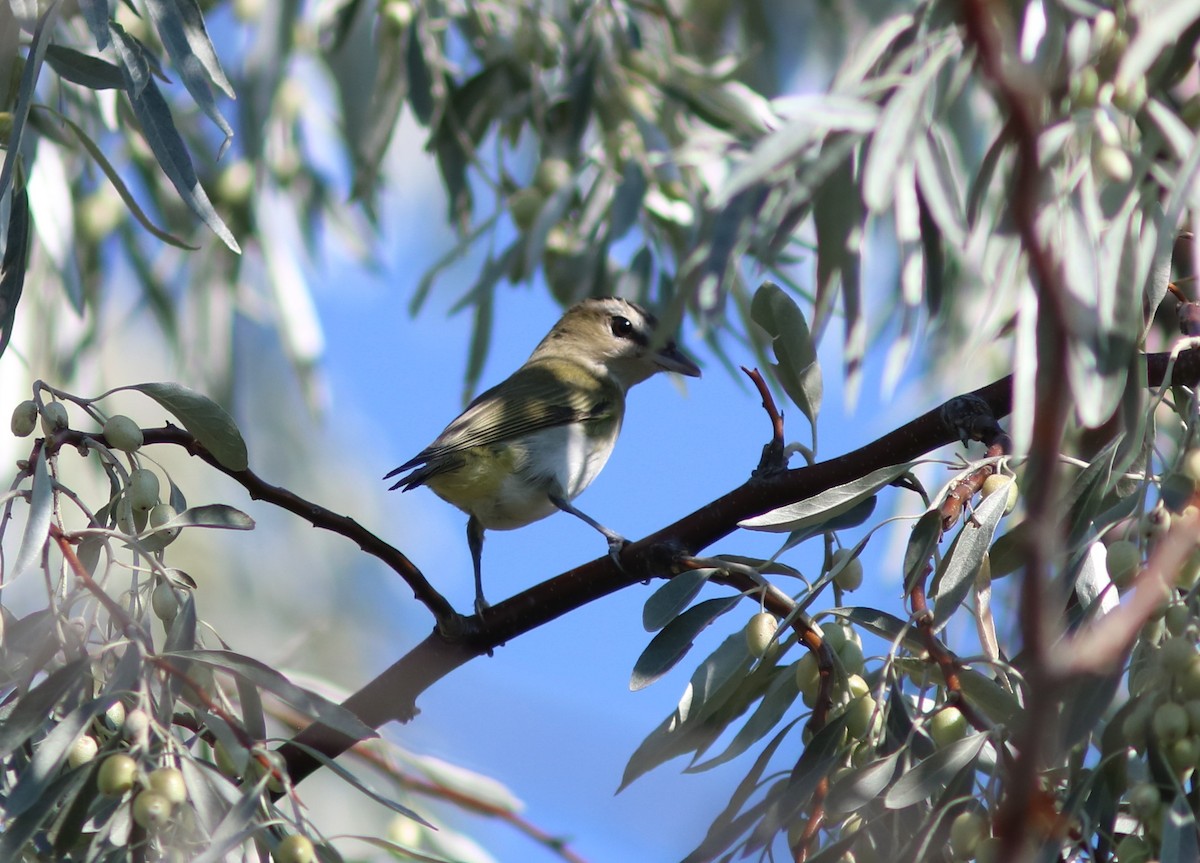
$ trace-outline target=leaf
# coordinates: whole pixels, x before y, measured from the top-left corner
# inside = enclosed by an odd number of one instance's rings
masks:
[[[200,247],[190,245],[180,238],[156,226],[142,209],[114,167],[104,154],[102,150],[78,124],[60,113],[45,106],[37,106],[42,110],[52,113],[58,122],[64,125],[72,131],[80,143],[104,173],[130,212],[144,229],[159,239],[175,247],[194,251]]]
[[[246,679],[250,682],[273,693],[297,710],[346,736],[361,740],[377,737],[378,733],[345,708],[293,683],[277,671],[254,659],[224,650],[187,650],[164,654],[165,657],[172,657],[197,662]]]
[[[231,232],[217,213],[197,177],[185,144],[175,126],[168,104],[150,75],[139,45],[114,21],[110,25],[113,36],[113,42],[126,82],[126,91],[145,138],[162,169],[175,187],[181,198],[189,207],[233,252],[240,254],[241,249]]]
[[[145,383],[118,388],[114,390],[137,390],[149,396],[174,415],[201,445],[205,447],[222,466],[231,471],[242,471],[248,469],[248,455],[245,443],[232,417],[218,404],[206,396],[178,384],[170,383]]]
[[[895,775],[899,760],[905,750],[898,750],[886,756],[847,773],[832,784],[826,803],[826,807],[830,814],[834,816],[851,813],[878,798],[890,784]]]
[[[117,89],[124,88],[124,79],[119,68],[106,60],[60,45],[51,45],[46,48],[45,60],[59,76],[71,82],[94,90]]]
[[[88,672],[90,660],[85,656],[54,670],[16,702],[12,710],[0,724],[0,758],[5,758],[23,744],[45,724],[56,707],[65,700],[78,698],[92,684]]]
[[[47,463],[45,447],[40,447],[35,463],[30,498],[30,508],[22,538],[13,567],[13,578],[17,577],[33,566],[40,560],[49,535],[53,513],[53,481],[50,476]]]
[[[109,21],[110,17],[109,0],[78,0],[78,4],[96,43],[97,49],[102,51],[109,46]]]
[[[5,158],[0,171],[0,201],[4,198],[13,183],[17,164],[24,149],[21,145],[23,133],[34,100],[37,81],[46,51],[53,33],[60,6],[60,2],[50,2],[38,19],[25,57],[15,104],[11,111],[10,125],[5,143]],[[11,58],[5,62],[12,62]]]
[[[867,607],[840,607],[829,609],[828,613],[841,617],[869,630],[890,643],[898,643],[919,654],[925,651],[926,647],[918,631],[904,621],[890,613]]]
[[[942,67],[956,51],[958,44],[954,39],[946,39],[930,53],[921,66],[899,85],[888,100],[881,117],[872,135],[862,174],[862,200],[871,211],[880,213],[888,209],[892,202],[897,169],[912,159],[916,136],[925,132],[929,112],[926,108],[927,97]]]
[[[30,208],[27,188],[23,183],[19,190],[15,190],[10,197],[9,220],[3,257],[0,261],[0,356],[4,353],[11,339],[17,309],[23,290],[28,263],[30,232]]]
[[[988,732],[979,732],[954,742],[913,766],[889,789],[883,801],[886,808],[895,810],[903,809],[927,799],[936,792],[958,772],[977,757],[989,737]]]
[[[252,530],[255,526],[253,519],[242,511],[225,504],[210,504],[190,508],[178,514],[167,522],[149,531],[147,535],[184,527],[197,527],[236,530]]]
[[[287,745],[304,752],[345,781],[362,794],[391,810],[432,829],[432,824],[419,815],[413,810],[373,790],[348,770],[321,752],[295,740],[290,740]],[[480,798],[471,797],[472,801]]]
[[[866,521],[873,513],[877,504],[877,496],[866,498],[840,514],[824,521],[793,532],[789,535],[782,550],[788,550],[815,536],[820,536],[826,533],[856,527]]]
[[[185,86],[196,102],[229,139],[233,132],[216,107],[209,85],[210,82],[231,98],[235,97],[232,86],[222,70],[214,47],[207,33],[201,9],[195,0],[147,0],[147,5],[159,36],[181,75]]]
[[[75,742],[84,732],[94,717],[104,712],[111,703],[109,697],[92,700],[75,708],[55,724],[44,738],[39,742],[27,767],[20,775],[5,802],[5,818],[14,818],[44,799],[60,768],[66,763],[69,753]]]
[[[823,387],[815,346],[803,313],[790,295],[777,285],[767,281],[756,291],[751,304],[751,318],[771,336],[773,350],[779,362],[774,368],[779,381],[789,396],[814,427],[821,407]]]
[[[971,517],[966,519],[942,562],[934,582],[936,593],[934,608],[935,631],[940,630],[946,624],[970,591],[1007,505],[1008,495],[1003,492],[988,496],[975,508]]]
[[[942,520],[938,507],[932,507],[922,515],[914,526],[906,548],[903,564],[904,583],[906,592],[916,585],[918,581],[927,574],[931,558],[942,535]]]
[[[1151,66],[1167,48],[1175,46],[1180,36],[1197,18],[1200,11],[1192,0],[1162,0],[1153,3],[1139,4],[1136,29],[1125,50],[1121,55],[1114,82],[1114,88],[1119,92],[1126,92],[1137,82],[1145,79]]]
[[[647,632],[653,632],[661,629],[678,616],[696,596],[708,580],[717,570],[710,569],[688,570],[671,578],[648,598],[643,609],[643,625]]]
[[[774,670],[772,679],[757,708],[721,754],[701,763],[689,767],[686,772],[701,772],[723,764],[739,756],[778,725],[799,694],[794,669],[791,665]]]
[[[1200,859],[1200,848],[1195,817],[1187,797],[1181,793],[1176,793],[1169,810],[1163,816],[1161,852],[1159,858],[1162,863],[1186,863]]]
[[[695,637],[718,617],[733,608],[740,600],[740,596],[708,599],[682,613],[663,628],[650,642],[636,661],[630,682],[630,690],[635,691],[645,688],[660,678],[678,663],[693,645]]]
[[[776,532],[798,530],[812,524],[822,523],[845,512],[910,470],[914,463],[905,463],[881,468],[855,480],[832,488],[806,499],[739,522],[739,526],[757,530]]]

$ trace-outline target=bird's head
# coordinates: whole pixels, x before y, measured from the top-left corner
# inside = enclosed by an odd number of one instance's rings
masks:
[[[698,378],[701,373],[696,364],[679,349],[673,340],[664,340],[656,332],[658,321],[652,314],[640,306],[625,299],[610,297],[587,299],[570,308],[538,346],[531,359],[541,356],[563,356],[586,362],[600,372],[616,378],[626,389],[662,370]]]

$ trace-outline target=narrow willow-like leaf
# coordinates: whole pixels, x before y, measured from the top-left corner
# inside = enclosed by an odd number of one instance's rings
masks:
[[[210,504],[188,508],[154,530],[163,531],[184,527],[198,527],[237,530],[252,530],[256,524],[249,515],[231,506],[224,504]]]
[[[630,683],[630,690],[636,691],[648,686],[660,678],[676,665],[690,649],[696,636],[718,617],[728,611],[741,600],[739,595],[705,600],[681,614],[664,627],[650,642],[636,661]]]
[[[149,72],[140,47],[119,25],[111,23],[113,42],[126,82],[126,91],[145,138],[161,167],[189,208],[234,252],[240,254],[240,246],[216,211],[197,177],[185,144],[175,126],[168,104]]]
[[[351,772],[321,752],[296,741],[292,739],[288,745],[296,747],[321,763],[323,767],[330,770],[360,793],[393,811],[428,827],[434,827],[431,823],[422,817],[413,810],[389,798],[374,791],[360,780]]]
[[[102,150],[78,124],[56,111],[44,106],[38,106],[43,110],[51,112],[57,120],[73,132],[79,142],[101,169],[132,215],[149,233],[172,246],[194,251],[200,247],[190,245],[180,238],[156,226],[138,204],[132,193]]]
[[[910,650],[919,653],[925,650],[924,642],[918,632],[903,620],[887,612],[867,607],[842,607],[830,609],[828,613],[844,618],[870,631],[889,642],[902,644]]]
[[[975,509],[971,517],[964,521],[959,533],[943,560],[935,582],[936,598],[934,607],[935,631],[944,626],[969,592],[974,582],[975,576],[986,554],[1007,504],[1007,494],[1003,492],[986,497]]]
[[[4,353],[11,339],[16,313],[23,290],[27,268],[30,239],[30,206],[27,186],[23,185],[10,196],[9,220],[3,257],[0,263],[0,356]]]
[[[703,762],[689,767],[686,772],[701,772],[728,762],[742,754],[776,727],[799,694],[794,670],[791,665],[775,670],[773,678],[758,706],[724,751],[718,755]]]
[[[293,683],[277,671],[249,657],[222,650],[191,650],[164,654],[164,656],[193,661],[245,678],[255,685],[272,692],[296,709],[347,736],[360,740],[378,737],[377,733],[345,708]]]
[[[45,61],[64,79],[94,90],[119,89],[124,86],[124,79],[118,67],[100,58],[60,45],[49,45],[46,51]]]
[[[912,462],[881,468],[850,482],[834,487],[809,498],[742,521],[739,526],[752,529],[773,532],[781,532],[799,530],[811,524],[821,523],[847,511],[901,476],[912,468]]]
[[[35,26],[24,62],[18,89],[16,103],[11,109],[10,125],[5,143],[5,158],[0,171],[0,200],[4,197],[13,183],[17,164],[22,155],[22,137],[34,99],[37,81],[54,28],[62,0],[53,0],[45,8]]]
[[[888,791],[884,798],[884,805],[890,809],[903,809],[925,800],[938,791],[947,781],[978,756],[989,737],[988,732],[979,732],[951,744],[918,763],[904,773]]]
[[[1187,797],[1180,793],[1175,795],[1170,808],[1163,817],[1161,852],[1159,859],[1163,863],[1187,863],[1200,859],[1200,844],[1195,816]]]
[[[30,497],[30,508],[22,538],[13,566],[11,580],[32,567],[41,559],[43,550],[47,542],[53,514],[53,481],[49,473],[46,457],[46,448],[41,447],[35,462]]]
[[[643,609],[643,625],[647,632],[655,632],[667,625],[683,611],[717,570],[713,569],[686,570],[670,579],[648,598]]]
[[[38,731],[61,702],[74,699],[92,686],[89,670],[90,659],[85,657],[70,662],[52,671],[40,682],[19,699],[0,725],[0,757],[6,757]]]
[[[899,760],[906,752],[901,749],[845,774],[832,785],[825,805],[831,815],[849,814],[878,798],[891,783],[895,775]]]
[[[233,471],[241,471],[248,468],[248,455],[245,443],[232,417],[219,405],[208,397],[179,384],[153,382],[118,388],[140,391],[156,401],[175,416],[183,425],[217,460],[224,467]]]
[[[821,407],[823,388],[821,373],[816,354],[816,348],[803,313],[790,295],[776,284],[767,281],[756,291],[751,304],[751,318],[771,336],[773,350],[779,362],[775,367],[777,377],[789,396],[814,427]]]

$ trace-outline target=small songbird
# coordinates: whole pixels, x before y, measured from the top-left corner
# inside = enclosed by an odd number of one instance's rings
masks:
[[[699,378],[700,368],[670,341],[655,342],[656,317],[636,304],[620,298],[585,299],[568,310],[520,368],[503,382],[479,395],[424,451],[386,475],[385,480],[411,469],[390,488],[408,490],[424,485],[468,515],[467,538],[473,561],[478,614],[486,609],[481,580],[481,553],[485,529],[511,530],[541,519],[559,510],[573,514],[603,534],[615,559],[626,540],[570,504],[595,478],[609,457],[621,428],[627,389],[662,370]]]

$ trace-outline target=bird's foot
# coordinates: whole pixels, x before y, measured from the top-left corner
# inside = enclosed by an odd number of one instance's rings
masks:
[[[620,556],[626,546],[630,544],[629,540],[616,533],[606,533],[610,558],[621,571],[625,571],[620,560]]]

